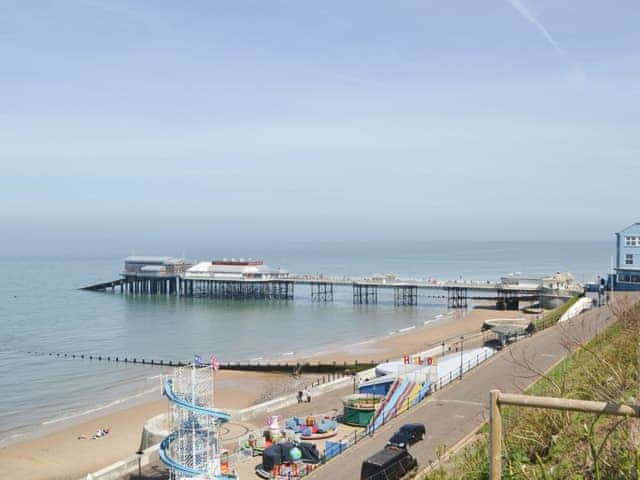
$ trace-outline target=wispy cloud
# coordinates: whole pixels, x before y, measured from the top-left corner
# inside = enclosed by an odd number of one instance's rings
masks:
[[[564,52],[546,28],[532,10],[530,6],[526,4],[525,0],[506,0],[520,15],[537,29],[543,36],[546,40],[558,53],[563,54]]]

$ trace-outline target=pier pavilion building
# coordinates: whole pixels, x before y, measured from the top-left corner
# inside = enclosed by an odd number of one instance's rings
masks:
[[[205,296],[217,298],[242,298],[293,299],[294,280],[288,279],[289,274],[286,270],[265,266],[262,260],[244,259],[225,259],[200,262],[188,269],[182,276],[182,289],[181,294],[185,296]]]
[[[613,280],[615,290],[632,291],[640,290],[640,222],[637,222],[616,233],[616,257],[615,272]]]
[[[123,275],[143,275],[148,272],[164,273],[170,275],[174,275],[181,274],[187,271],[193,264],[185,259],[179,258],[160,256],[130,256],[125,258],[124,265]]]
[[[125,258],[123,274],[123,288],[131,293],[164,294],[174,294],[178,291],[180,280],[180,276],[186,272],[193,264],[185,259],[180,258],[157,256],[132,256]]]
[[[216,280],[239,281],[267,280],[284,278],[288,276],[288,272],[282,269],[266,266],[262,260],[244,259],[225,259],[200,262],[188,269],[183,278],[196,280],[203,279]]]

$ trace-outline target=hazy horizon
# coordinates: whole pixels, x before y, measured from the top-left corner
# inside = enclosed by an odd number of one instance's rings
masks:
[[[550,252],[555,248],[560,250],[551,257],[572,256],[571,248],[590,248],[600,253],[598,257],[603,270],[609,269],[610,260],[615,253],[615,242],[601,240],[478,240],[470,241],[457,239],[437,240],[398,239],[394,240],[371,239],[367,240],[326,240],[274,241],[258,242],[249,239],[233,243],[226,239],[215,239],[209,243],[199,243],[194,239],[179,239],[172,242],[146,238],[138,244],[128,237],[119,243],[113,243],[107,238],[99,242],[80,245],[57,244],[14,252],[0,253],[0,261],[51,260],[108,260],[113,262],[116,269],[120,267],[121,260],[128,256],[168,256],[181,257],[193,261],[202,261],[221,258],[252,258],[263,259],[269,264],[287,268],[287,257],[305,254],[312,258],[316,255],[324,256],[329,252],[340,252],[346,265],[361,255],[369,255],[373,250],[388,259],[421,249],[427,257],[444,248],[457,249],[458,256],[469,257],[474,262],[484,259],[483,252],[492,248],[492,256],[497,251],[516,251],[525,256],[527,251],[531,252],[546,248]]]
[[[640,175],[640,68],[638,55],[640,8],[631,0],[616,3],[538,0],[361,2],[227,1],[190,3],[71,0],[63,2],[7,2],[0,25],[0,143],[0,246],[2,257],[74,253],[104,255],[109,252],[168,253],[184,250],[297,242],[536,240],[610,241],[613,249],[613,233],[639,220],[637,194]]]

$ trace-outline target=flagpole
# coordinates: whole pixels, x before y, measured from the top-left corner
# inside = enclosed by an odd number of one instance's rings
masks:
[[[192,365],[191,374],[191,402],[195,404],[195,382],[196,362],[197,356],[194,356],[194,361]],[[196,455],[196,436],[195,423],[197,422],[192,422],[191,428],[192,430],[192,447],[193,463],[195,464],[197,456]]]
[[[219,364],[215,356],[210,357],[210,366],[212,378],[212,403],[213,401],[213,397],[215,388],[214,385],[214,375],[215,371],[219,369]]]

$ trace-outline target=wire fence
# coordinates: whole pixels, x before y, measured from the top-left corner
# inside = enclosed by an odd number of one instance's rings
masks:
[[[468,361],[461,360],[459,369],[449,371],[449,373],[443,376],[439,377],[437,381],[432,384],[432,390],[434,392],[442,388],[446,385],[457,379],[461,379],[464,373],[474,368],[498,352],[495,350],[486,348],[483,353],[478,353],[475,358],[466,359]]]

